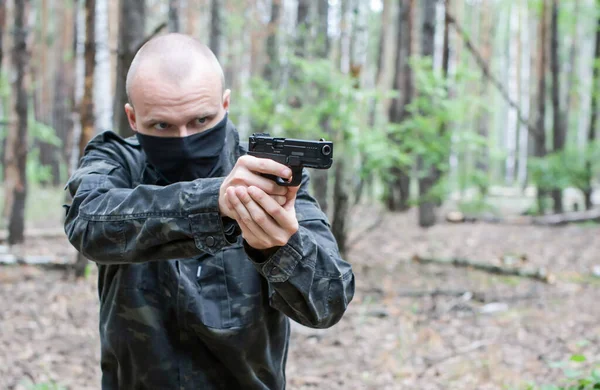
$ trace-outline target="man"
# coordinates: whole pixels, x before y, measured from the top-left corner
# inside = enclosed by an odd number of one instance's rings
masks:
[[[102,388],[110,389],[285,389],[285,368],[290,333],[289,318],[309,327],[324,328],[337,324],[354,295],[354,276],[350,265],[341,258],[326,218],[308,191],[308,177],[305,171],[300,187],[280,187],[260,173],[290,178],[290,169],[271,160],[248,157],[228,116],[230,91],[224,89],[223,71],[210,49],[186,35],[170,34],[151,39],[135,56],[127,78],[128,104],[124,107],[136,137],[123,139],[111,131],[96,136],[87,146],[79,166],[67,183],[73,202],[67,208],[65,230],[72,245],[99,265],[99,280]]]

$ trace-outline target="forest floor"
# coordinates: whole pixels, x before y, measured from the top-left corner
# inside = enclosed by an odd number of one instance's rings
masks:
[[[318,331],[294,324],[287,372],[289,389],[526,389],[528,384],[559,384],[565,377],[565,370],[582,369],[590,373],[591,365],[600,363],[600,277],[596,276],[600,262],[600,226],[587,224],[551,228],[479,223],[453,225],[443,222],[429,229],[417,228],[415,212],[399,214],[381,213],[379,209],[363,208],[353,214],[348,258],[356,273],[356,294],[344,318],[335,327]],[[56,383],[68,389],[99,389],[99,362],[98,314],[95,272],[84,280],[74,281],[61,271],[52,271],[29,266],[2,266],[0,270],[0,389],[27,389],[26,383]],[[445,265],[422,265],[410,260],[415,255],[426,257],[460,257],[497,264],[502,259],[526,257],[525,267],[543,267],[556,276],[556,283],[550,284],[514,276],[499,276],[476,270]],[[32,239],[27,244],[28,253],[72,254],[73,250],[61,239]],[[572,355],[584,355],[588,361],[581,363],[570,362]]]

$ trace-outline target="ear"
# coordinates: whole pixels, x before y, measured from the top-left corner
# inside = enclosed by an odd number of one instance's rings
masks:
[[[133,131],[137,131],[136,118],[135,112],[132,106],[128,103],[126,103],[124,107],[130,126]]]
[[[223,108],[227,111],[229,110],[230,102],[230,98],[231,92],[228,88],[224,93],[223,96]]]

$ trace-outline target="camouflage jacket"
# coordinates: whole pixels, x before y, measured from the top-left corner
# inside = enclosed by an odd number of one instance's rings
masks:
[[[329,328],[340,320],[354,294],[354,277],[351,266],[341,258],[326,217],[308,191],[308,176],[306,171],[295,203],[300,229],[290,240],[267,259],[261,258],[245,244],[234,221],[221,217],[218,208],[219,187],[238,157],[246,152],[233,125],[228,122],[226,143],[221,156],[221,168],[213,177],[172,184],[162,183],[149,164],[135,137],[124,139],[112,132],[101,133],[89,143],[77,169],[66,185],[73,200],[66,207],[65,231],[71,244],[99,267],[100,324],[102,389],[284,389],[286,362],[290,332],[289,318],[309,327]]]

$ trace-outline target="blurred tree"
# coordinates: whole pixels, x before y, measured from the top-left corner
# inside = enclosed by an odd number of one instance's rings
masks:
[[[422,227],[428,227],[434,225],[436,221],[435,207],[437,203],[430,197],[430,191],[440,178],[437,166],[432,166],[428,167],[423,165],[423,159],[419,156],[418,164],[419,166],[419,195],[420,199],[419,206],[419,225]],[[433,58],[434,53],[434,49],[436,9],[436,0],[423,0],[422,5],[422,9],[421,52],[422,56]]]
[[[82,156],[85,148],[88,143],[92,138],[94,134],[94,123],[95,119],[94,102],[94,79],[96,47],[95,34],[96,0],[85,0],[85,12],[86,16],[85,21],[85,44],[84,59],[85,63],[84,70],[84,91],[83,98],[79,107],[82,133],[79,142],[79,156]]]
[[[535,138],[534,153],[537,158],[542,158],[547,155],[546,142],[545,117],[546,117],[546,80],[547,58],[547,7],[546,0],[542,0],[541,10],[541,14],[539,22],[538,57],[538,83],[537,100],[538,104],[537,111],[537,135]],[[545,204],[544,199],[547,193],[547,189],[538,184],[537,193],[537,206],[539,214],[544,214],[545,210]]]
[[[3,70],[4,46],[4,33],[6,29],[6,0],[0,0],[0,80],[4,77]],[[3,99],[0,103],[0,107],[2,108],[2,112],[0,112],[0,161],[4,161],[5,145],[5,135],[8,124],[8,119],[5,115],[5,100]],[[1,177],[5,178],[5,166],[3,163],[0,172]],[[4,213],[7,209],[2,210],[4,217]]]
[[[588,133],[587,137],[588,145],[593,145],[596,141],[596,128],[598,124],[598,112],[600,108],[600,0],[596,0],[598,12],[596,27],[595,42],[594,59],[592,62],[592,92],[590,110],[590,120]],[[584,190],[585,202],[585,206],[589,211],[593,206],[592,202],[593,180],[594,179],[592,167],[594,156],[589,152],[586,156],[585,170],[586,174],[587,187]]]
[[[13,29],[14,37],[12,57],[12,63],[16,76],[12,84],[12,92],[14,96],[15,105],[16,121],[10,125],[6,143],[5,160],[6,168],[5,187],[6,185],[5,207],[9,209],[8,234],[8,245],[14,245],[24,242],[24,214],[27,191],[26,165],[27,161],[28,139],[28,88],[27,75],[29,71],[30,51],[28,44],[28,33],[30,28],[28,21],[30,4],[28,0],[14,0],[14,25]]]
[[[553,152],[555,153],[563,151],[565,147],[566,131],[563,122],[561,106],[560,85],[559,41],[559,28],[558,24],[559,10],[558,0],[553,0],[551,15],[551,36],[550,59],[552,78],[552,96],[553,118]],[[563,212],[562,192],[562,188],[554,188],[552,191],[553,206],[555,214]]]
[[[96,51],[96,44],[95,35],[96,29],[95,25],[96,19],[96,0],[85,0],[85,12],[86,16],[85,21],[85,46],[84,59],[85,63],[84,84],[84,92],[80,107],[81,135],[79,142],[79,156],[82,156],[85,148],[94,135],[95,112],[94,107],[94,78]],[[78,253],[76,262],[74,269],[76,278],[85,276],[85,270],[88,260],[80,253]]]
[[[221,57],[221,46],[223,31],[222,9],[223,5],[221,0],[211,0],[211,7],[210,12],[211,16],[210,25],[210,37],[209,46],[217,58],[222,61]]]
[[[124,111],[124,107],[127,102],[126,90],[125,90],[127,74],[132,61],[135,54],[144,41],[145,33],[145,0],[120,0],[118,50],[115,93],[113,115],[114,130],[125,137],[133,135],[133,131],[131,129]]]
[[[169,0],[168,23],[168,32],[181,32],[180,21],[180,16],[181,0]]]
[[[397,27],[398,31],[395,56],[396,68],[392,88],[401,94],[393,99],[389,108],[389,122],[393,124],[400,124],[409,114],[406,108],[411,104],[414,92],[414,78],[410,63],[410,59],[412,55],[413,39],[413,30],[415,15],[415,0],[399,0],[399,7]],[[410,195],[410,178],[409,174],[410,166],[393,166],[390,173],[391,179],[388,185],[386,203],[388,209],[394,211],[402,211],[407,209]],[[393,139],[397,143],[404,141],[400,139]]]
[[[327,31],[329,11],[328,1],[321,1],[318,5],[317,13],[316,28],[317,35],[314,46],[314,54],[316,58],[325,59],[329,56],[329,37]],[[325,170],[317,170],[312,173],[313,188],[315,196],[325,213],[328,213],[329,203],[329,171]],[[321,131],[324,138],[329,138],[331,134],[329,130],[329,117],[325,115],[320,118]],[[306,15],[303,15],[304,26],[307,27]],[[342,214],[338,213],[337,217],[340,224]],[[300,13],[300,2],[298,12]],[[322,90],[319,94],[323,96]]]
[[[281,0],[272,0],[271,5],[271,14],[269,23],[267,28],[266,51],[267,61],[263,71],[263,77],[270,85],[273,88],[277,86],[280,78],[280,72],[279,46],[277,43],[277,35],[279,28],[281,9]]]

